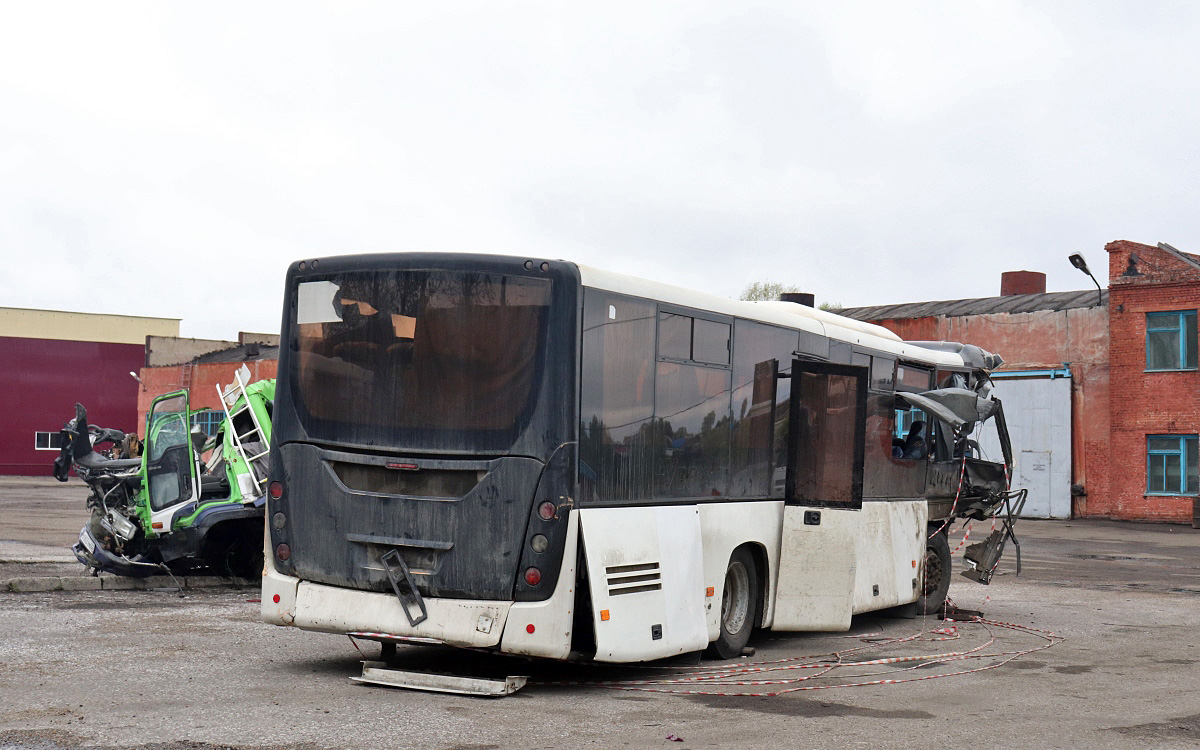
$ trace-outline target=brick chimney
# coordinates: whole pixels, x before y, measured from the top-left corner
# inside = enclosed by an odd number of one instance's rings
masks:
[[[1046,274],[1041,272],[1023,271],[1011,271],[1002,273],[1000,296],[1008,296],[1030,294],[1046,294]]]

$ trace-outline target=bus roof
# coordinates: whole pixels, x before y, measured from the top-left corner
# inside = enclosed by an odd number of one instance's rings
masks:
[[[779,301],[747,302],[587,266],[577,263],[583,286],[623,294],[657,300],[668,303],[807,331],[852,344],[856,344],[918,362],[956,367],[965,366],[960,354],[930,349],[905,342],[893,332],[880,326],[844,317],[833,313],[794,303]]]

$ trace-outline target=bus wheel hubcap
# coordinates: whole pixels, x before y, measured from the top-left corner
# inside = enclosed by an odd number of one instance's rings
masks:
[[[734,562],[727,570],[722,598],[722,621],[726,632],[732,634],[739,633],[745,626],[750,606],[749,597],[749,577],[745,566],[739,562]]]

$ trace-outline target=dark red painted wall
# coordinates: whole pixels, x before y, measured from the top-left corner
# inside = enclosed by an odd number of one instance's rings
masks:
[[[144,345],[0,337],[0,475],[50,475],[55,451],[35,450],[35,431],[56,431],[74,415],[74,404],[79,401],[87,408],[90,424],[136,432],[138,385],[128,373],[139,371],[144,362]]]

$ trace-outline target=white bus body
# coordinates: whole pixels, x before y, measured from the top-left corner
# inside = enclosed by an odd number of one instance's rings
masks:
[[[354,272],[364,268],[470,268],[482,258],[509,275],[538,274],[538,268],[564,269],[554,284],[579,279],[573,296],[576,313],[590,295],[615,295],[655,307],[659,327],[669,315],[693,313],[719,332],[726,331],[727,363],[714,365],[699,362],[699,325],[692,321],[692,354],[682,359],[662,356],[665,333],[656,334],[660,351],[647,360],[658,372],[656,384],[672,369],[724,381],[722,393],[735,394],[740,385],[731,381],[738,335],[746,323],[767,324],[774,331],[802,332],[832,348],[824,361],[812,357],[812,384],[827,376],[868,393],[868,380],[888,362],[901,368],[870,383],[870,396],[892,413],[892,393],[874,388],[891,377],[897,391],[903,368],[928,373],[927,391],[939,386],[932,379],[958,375],[964,385],[986,381],[986,372],[960,354],[906,343],[886,329],[787,302],[753,303],[737,301],[559,261],[499,259],[494,256],[362,256],[346,259],[323,259],[289,271],[288,305],[276,408],[277,450],[272,451],[272,477],[279,492],[271,492],[261,618],[271,624],[339,634],[358,633],[383,640],[408,639],[554,659],[585,658],[603,662],[641,662],[714,647],[739,650],[751,627],[783,631],[847,631],[853,615],[917,602],[924,595],[927,560],[945,565],[930,548],[930,534],[957,510],[946,508],[949,494],[932,466],[939,461],[932,446],[917,460],[897,456],[902,439],[883,437],[881,422],[869,437],[890,454],[881,460],[863,446],[865,426],[857,426],[858,454],[856,502],[808,502],[780,495],[786,468],[770,457],[754,471],[754,490],[730,499],[731,490],[711,497],[604,498],[594,488],[589,502],[580,498],[583,473],[600,476],[601,465],[575,469],[572,493],[559,493],[552,523],[562,537],[555,560],[552,588],[532,595],[484,598],[438,595],[436,579],[463,541],[450,535],[439,543],[435,528],[407,520],[350,533],[350,522],[325,514],[323,531],[314,530],[306,512],[298,477],[304,459],[298,456],[307,433],[296,428],[296,464],[287,464],[289,419],[278,416],[291,388],[298,404],[307,382],[302,360],[306,346],[326,358],[317,363],[327,370],[350,359],[332,354],[345,342],[318,349],[323,344],[299,344],[300,354],[289,360],[288,337],[329,335],[350,323],[330,318],[306,318],[305,284],[340,284],[334,305],[383,311],[382,300],[345,296]],[[450,471],[451,458],[430,459],[431,450],[400,445],[377,446],[382,459],[361,457],[366,451],[362,442],[341,449],[323,442],[318,449],[324,463],[340,467],[336,486],[356,498],[423,508],[442,498],[411,497],[384,491],[378,484],[356,490],[348,476],[359,476],[336,461],[374,461],[395,471]],[[697,470],[696,437],[689,432],[659,451],[651,480],[657,488],[669,471],[698,487],[702,470],[718,478],[714,484],[732,488],[732,469],[711,464]],[[333,572],[306,576],[294,556],[326,537],[329,544],[345,544],[359,568],[353,575],[374,576],[374,591],[360,583],[339,583]],[[864,452],[873,461],[893,460],[882,472],[921,471],[924,493],[898,492],[901,497],[863,498]],[[801,413],[814,425],[836,425],[838,418],[867,423],[861,396],[856,413],[846,391],[819,416],[794,393],[793,414]],[[607,458],[620,464],[610,472],[614,482],[626,482],[635,437],[620,444],[613,438]],[[409,591],[400,575],[389,588],[378,585],[387,566],[379,559],[393,548],[404,562],[404,571],[419,591]],[[539,559],[527,548],[540,523],[527,502],[511,511],[531,519],[519,538],[521,559]],[[773,435],[796,431],[774,395],[765,421]],[[398,336],[410,317],[416,321],[402,344],[421,337],[422,316],[396,308],[391,314]],[[581,376],[586,382],[588,361],[575,361],[572,414],[579,425]],[[748,411],[763,408],[761,396],[745,397],[739,424],[749,425]],[[722,438],[735,431],[737,409],[730,405],[728,427],[706,429]],[[512,561],[512,570],[526,578],[515,583],[516,592],[530,589],[527,567]],[[775,357],[776,378],[787,378],[793,363]],[[940,456],[953,472],[967,462],[956,454]],[[805,449],[790,436],[787,462]],[[935,488],[941,500],[933,519],[929,493]],[[766,381],[764,362],[756,362],[755,379]],[[414,617],[414,592],[427,617]],[[369,350],[375,353],[396,348],[384,342]],[[803,352],[795,351],[795,363],[808,368]],[[833,468],[829,482],[838,484],[841,468]],[[337,565],[313,563],[313,569],[334,570]],[[619,314],[614,303],[606,316],[614,322]],[[576,444],[588,432],[586,423],[575,436]],[[877,407],[873,419],[883,420],[884,407]],[[828,439],[851,439],[844,430]],[[734,442],[723,442],[720,446],[735,452]],[[313,326],[324,326],[324,333],[312,335]],[[586,330],[586,322],[576,321],[575,330]],[[820,442],[821,435],[810,434],[808,440]],[[747,624],[739,627],[739,610]],[[305,529],[292,532],[292,523]]]

